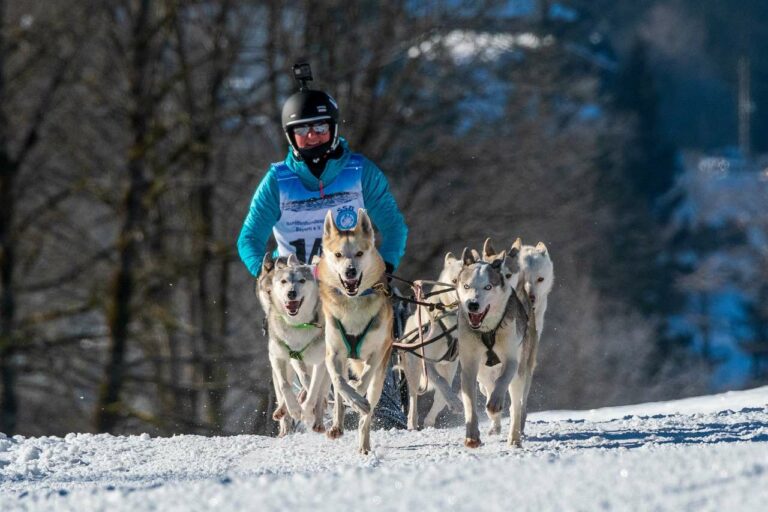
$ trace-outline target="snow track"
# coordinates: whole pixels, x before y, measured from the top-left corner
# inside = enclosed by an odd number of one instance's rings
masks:
[[[483,436],[484,445],[475,451],[462,447],[463,428],[427,429],[419,432],[373,431],[374,456],[362,457],[356,453],[356,432],[348,432],[338,442],[310,432],[281,439],[252,436],[219,437],[181,436],[153,439],[148,436],[115,437],[108,435],[70,434],[64,438],[0,438],[0,510],[228,510],[415,510],[419,512],[436,510],[762,510],[768,500],[768,387],[754,390],[680,401],[577,412],[548,412],[530,415],[524,450],[510,449],[504,442],[506,436]]]

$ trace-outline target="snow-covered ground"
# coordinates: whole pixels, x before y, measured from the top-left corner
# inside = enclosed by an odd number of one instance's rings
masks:
[[[752,390],[677,401],[583,411],[556,411],[531,414],[523,449],[509,449],[501,436],[484,436],[481,448],[473,450],[462,447],[463,428],[427,429],[419,432],[375,431],[371,434],[375,454],[365,457],[356,452],[356,433],[350,432],[335,442],[315,433],[299,434],[283,439],[254,436],[221,437],[177,436],[170,438],[74,434],[61,438],[0,438],[0,511],[15,510],[161,510],[311,510],[315,511],[378,510],[661,510],[764,510],[768,499],[768,386]]]

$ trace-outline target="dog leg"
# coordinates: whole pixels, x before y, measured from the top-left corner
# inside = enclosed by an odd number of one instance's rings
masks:
[[[371,409],[369,402],[352,388],[344,376],[346,357],[342,352],[329,350],[326,356],[326,365],[332,381],[335,390],[348,400],[354,409],[361,415],[367,414]]]
[[[297,420],[301,420],[301,408],[293,391],[291,381],[288,376],[294,373],[290,371],[288,362],[284,360],[276,358],[270,358],[272,366],[275,370],[273,373],[273,378],[276,378],[284,403],[291,417]]]
[[[526,372],[525,377],[525,383],[523,393],[522,403],[521,424],[521,433],[524,433],[527,416],[527,406],[528,398],[532,381],[533,373],[533,367]]]
[[[342,436],[344,431],[343,432],[344,409],[343,398],[334,386],[334,399],[333,420],[331,428],[325,434],[331,439],[336,439]]]
[[[302,405],[306,399],[311,380],[306,365],[303,361],[298,361],[292,358],[289,363],[294,370],[298,378],[301,388],[297,396],[297,400]]]
[[[302,419],[308,426],[313,425],[313,430],[316,425],[315,407],[325,386],[325,378],[327,371],[324,363],[313,365],[312,374],[309,384],[307,396],[302,405]]]
[[[486,402],[486,408],[489,414],[493,414],[500,413],[503,407],[506,393],[513,378],[517,374],[518,362],[513,359],[507,359],[504,363],[504,368],[501,375],[498,377],[492,387],[487,386],[487,390],[492,391]]]
[[[324,367],[323,369],[321,390],[316,402],[314,410],[314,420],[312,428],[314,432],[320,433],[325,432],[324,415],[327,404],[326,398],[329,390],[330,379]]]
[[[424,419],[424,427],[435,427],[437,417],[447,404],[442,394],[436,391],[434,394],[433,402],[431,407]]]
[[[409,398],[408,407],[407,430],[418,430],[418,392],[420,385],[420,373],[415,356],[413,356],[405,352],[400,352],[401,363],[407,384]]]
[[[477,415],[475,408],[476,400],[476,384],[479,360],[472,354],[468,354],[461,359],[461,397],[464,409],[466,433],[465,438],[465,446],[472,448],[479,447],[481,443]]]
[[[436,395],[439,394],[443,397],[445,404],[447,404],[451,412],[459,412],[462,406],[461,402],[451,388],[451,385],[437,369],[436,365],[429,363],[431,379],[436,391]]]
[[[493,375],[488,371],[481,368],[478,374],[478,386],[482,394],[487,400],[491,393],[488,391],[494,389],[494,384]],[[497,412],[492,412],[486,408],[486,413],[491,423],[491,426],[488,431],[488,435],[498,435],[501,431],[501,413]]]
[[[377,362],[378,364],[374,361],[375,366],[371,366],[371,373],[372,377],[366,392],[366,397],[371,406],[370,412],[360,416],[358,432],[359,438],[359,452],[364,455],[369,454],[371,450],[370,441],[370,430],[373,417],[373,411],[380,398],[386,377],[387,365],[391,352],[391,348],[386,350],[383,358]]]
[[[508,438],[508,443],[510,446],[521,447],[522,429],[522,423],[524,400],[524,393],[526,382],[525,376],[518,373],[509,385],[509,393],[511,398],[510,413],[510,430]]]

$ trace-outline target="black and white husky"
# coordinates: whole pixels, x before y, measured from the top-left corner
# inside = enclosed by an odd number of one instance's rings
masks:
[[[476,381],[487,391],[486,410],[496,425],[508,392],[511,399],[510,413],[511,421],[508,443],[514,446],[521,446],[525,383],[531,340],[527,334],[529,317],[515,292],[516,281],[507,278],[506,251],[501,251],[492,262],[477,260],[471,252],[465,249],[462,258],[462,268],[458,276],[457,289],[459,300],[458,324],[459,342],[459,360],[461,364],[461,396],[464,407],[466,429],[465,446],[476,447],[481,444],[476,409]]]

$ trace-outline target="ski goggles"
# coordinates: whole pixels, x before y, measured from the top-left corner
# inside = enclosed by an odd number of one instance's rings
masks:
[[[329,123],[325,122],[323,123],[317,123],[309,125],[296,126],[292,128],[294,134],[302,137],[306,137],[309,133],[311,129],[316,135],[322,135],[328,133],[330,129]]]

